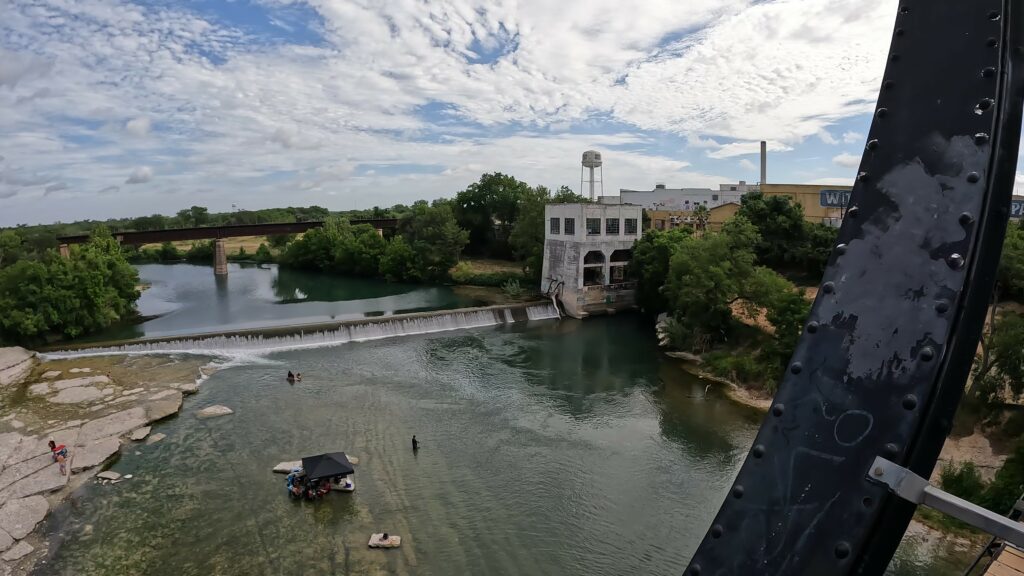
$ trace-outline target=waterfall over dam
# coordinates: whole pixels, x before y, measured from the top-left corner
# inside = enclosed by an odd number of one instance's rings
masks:
[[[184,353],[231,356],[240,353],[263,353],[296,348],[331,346],[351,342],[489,326],[525,321],[556,319],[560,314],[550,302],[529,303],[403,314],[324,323],[254,329],[222,333],[210,333],[115,342],[76,345],[44,353],[45,357],[56,358],[121,354]]]

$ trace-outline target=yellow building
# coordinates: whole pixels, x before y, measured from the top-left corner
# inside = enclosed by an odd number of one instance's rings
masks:
[[[736,202],[729,202],[710,209],[708,221],[708,230],[715,231],[721,230],[725,222],[734,217],[740,208],[740,204]]]
[[[826,185],[779,184],[761,184],[760,189],[765,196],[789,196],[796,203],[802,206],[805,219],[809,222],[837,226],[841,221],[852,190],[852,186]]]
[[[664,230],[668,230],[684,226],[692,227],[694,223],[693,215],[693,211],[675,210],[644,210],[649,220],[649,229]]]

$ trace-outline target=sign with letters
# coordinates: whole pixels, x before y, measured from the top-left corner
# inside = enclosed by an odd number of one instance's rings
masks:
[[[831,208],[845,208],[849,203],[851,192],[842,190],[820,190],[820,206]],[[1024,200],[1013,199],[1011,205],[1011,210],[1010,217],[1015,219],[1024,217]]]
[[[846,207],[849,202],[851,192],[846,190],[820,190],[820,207],[841,208]]]

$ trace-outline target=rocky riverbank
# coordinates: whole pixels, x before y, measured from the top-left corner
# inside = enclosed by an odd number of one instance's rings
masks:
[[[0,349],[0,358],[13,365],[3,372],[8,375],[0,388],[0,576],[28,574],[46,555],[47,542],[34,531],[50,510],[86,481],[105,483],[131,481],[111,473],[102,478],[94,477],[115,461],[123,447],[134,445],[133,450],[145,450],[146,446],[162,438],[161,434],[150,435],[151,424],[178,414],[186,395],[196,392],[203,378],[202,367],[206,360],[191,358],[184,360],[170,357],[112,356],[47,361],[21,349]],[[68,447],[67,475],[63,475],[52,458],[47,443],[51,439]]]

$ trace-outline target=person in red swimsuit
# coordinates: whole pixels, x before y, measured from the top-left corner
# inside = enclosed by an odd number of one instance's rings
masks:
[[[66,465],[65,463],[68,452],[66,446],[62,444],[58,445],[52,439],[48,443],[51,450],[52,459],[59,464],[60,473],[66,476]]]

